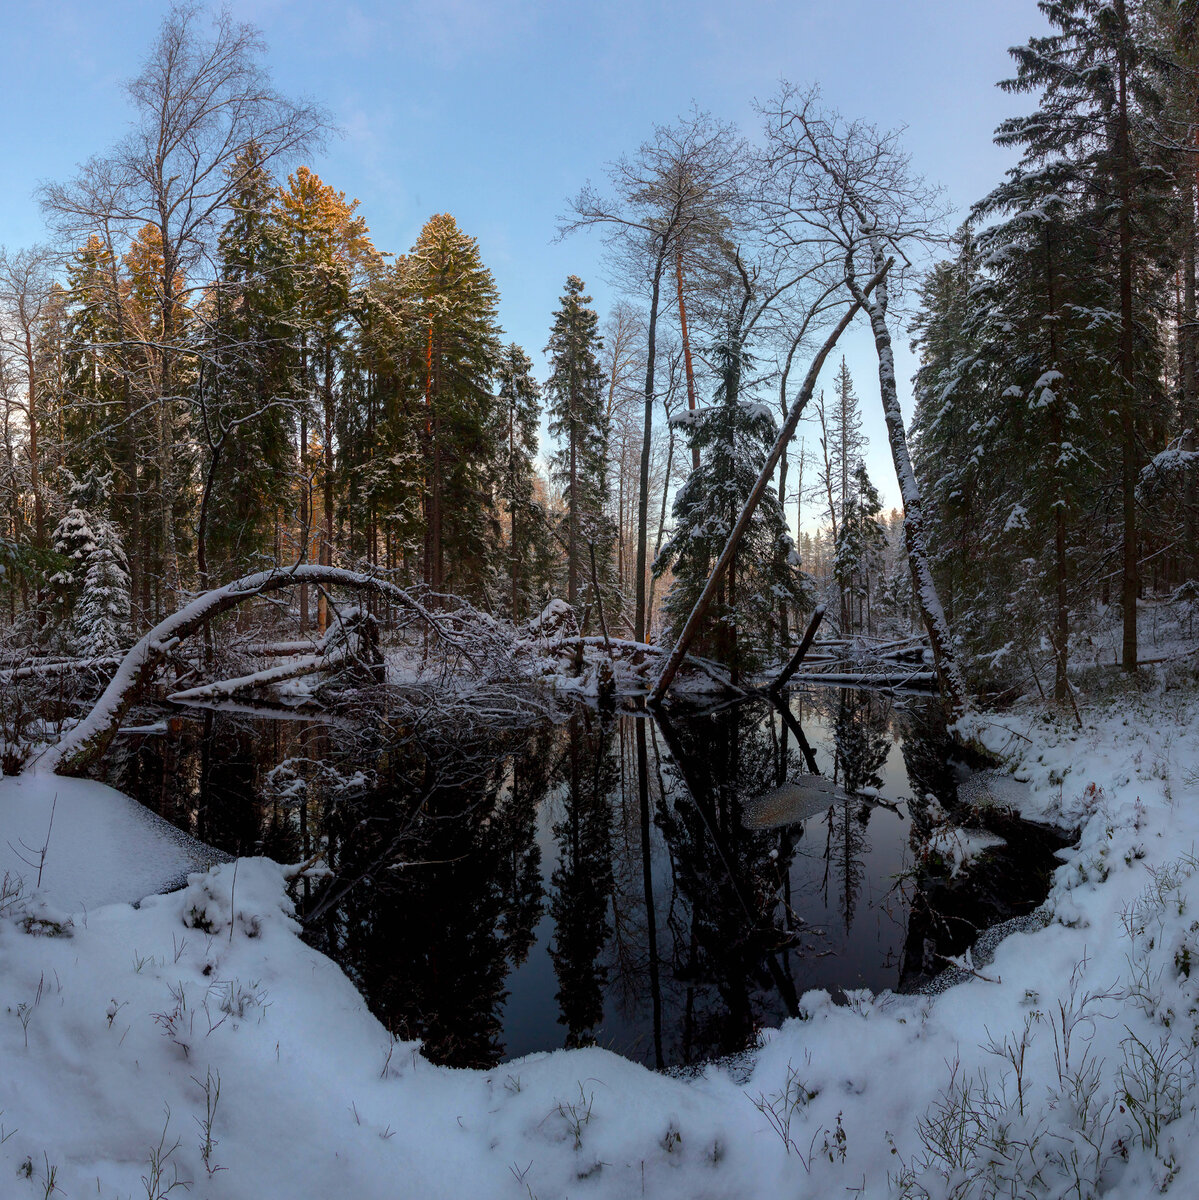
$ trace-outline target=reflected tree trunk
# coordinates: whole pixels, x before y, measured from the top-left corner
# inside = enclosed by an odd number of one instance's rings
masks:
[[[637,776],[640,815],[642,871],[645,903],[652,1011],[655,1066],[660,1070],[664,1065],[662,1042],[662,1008],[659,960],[653,885],[646,720],[639,719],[635,722],[636,730]]]

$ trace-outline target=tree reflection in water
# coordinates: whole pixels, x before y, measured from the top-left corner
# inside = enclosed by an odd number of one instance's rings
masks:
[[[853,793],[872,788],[891,801],[952,786],[944,738],[923,702],[894,703],[876,693],[829,690],[795,694],[786,708],[755,700],[708,713],[606,714],[580,705],[562,723],[498,730],[495,721],[439,723],[398,708],[340,713],[334,722],[267,720],[208,711],[172,715],[166,736],[126,738],[110,759],[108,779],[183,827],[233,854],[265,853],[293,863],[320,854],[331,874],[296,891],[308,939],[343,965],[384,1023],[399,1036],[423,1040],[425,1055],[439,1062],[482,1067],[530,1050],[599,1043],[655,1065],[692,1062],[744,1048],[765,1027],[794,1014],[807,987],[897,986],[908,912],[891,879],[911,862],[906,817]],[[772,822],[746,818],[747,807],[786,783],[830,798]]]
[[[611,799],[617,778],[612,722],[588,709],[577,710],[568,721],[560,772],[563,780],[562,817],[552,827],[557,846],[557,864],[551,875],[552,895],[550,910],[556,928],[549,950],[558,984],[559,1022],[566,1026],[565,1046],[570,1047],[593,1044],[603,1019],[606,972],[599,957],[611,930],[608,917],[612,883]]]
[[[829,894],[831,885],[846,934],[852,926],[865,872],[865,856],[871,851],[866,831],[874,808],[861,799],[862,788],[880,789],[883,781],[881,771],[890,750],[891,703],[880,694],[846,689],[838,693],[833,728],[834,761],[833,778],[844,789],[828,810],[824,883],[826,907],[834,907]]]

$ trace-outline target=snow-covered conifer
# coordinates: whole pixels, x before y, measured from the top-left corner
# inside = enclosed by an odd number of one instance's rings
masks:
[[[751,361],[737,338],[728,335],[713,351],[720,378],[712,406],[687,414],[686,433],[700,452],[700,468],[692,472],[679,492],[674,505],[675,528],[653,567],[658,576],[671,568],[675,579],[663,605],[668,621],[675,630],[684,624],[754,485],[777,432],[768,408],[742,395],[742,382]],[[773,644],[775,619],[780,599],[801,609],[811,606],[810,585],[800,569],[800,562],[776,491],[767,488],[707,616],[702,640],[713,655],[734,665],[753,663],[761,646]]]
[[[127,559],[117,527],[103,512],[111,482],[111,475],[91,471],[79,481],[68,476],[70,505],[55,528],[52,549],[67,562],[50,580],[60,591],[65,610],[71,615],[69,636],[75,650],[86,657],[117,653],[125,639],[130,613],[130,583]]]

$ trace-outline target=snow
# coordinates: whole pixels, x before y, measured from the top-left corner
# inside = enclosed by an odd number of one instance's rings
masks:
[[[38,775],[0,778],[0,875],[23,876],[29,892],[37,888],[38,864],[42,866],[39,895],[55,908],[79,912],[120,901],[135,902],[148,895],[181,884],[188,873],[221,857],[128,797],[104,785],[83,780]]]
[[[862,1196],[1106,1195],[1122,1199],[1199,1193],[1199,1092],[1194,1089],[1199,1006],[1199,804],[1199,690],[1193,669],[1173,664],[1142,690],[1116,681],[1082,710],[1083,728],[1032,705],[964,717],[961,731],[1003,757],[1004,767],[978,781],[981,791],[1029,817],[1079,831],[1077,844],[1062,852],[1042,927],[1009,935],[982,970],[979,954],[958,956],[970,977],[932,996],[850,994],[840,1006],[820,991],[801,997],[801,1017],[764,1034],[758,1050],[685,1079],[656,1074],[598,1048],[535,1055],[483,1072],[429,1065],[413,1043],[393,1041],[339,968],[300,940],[285,885],[295,869],[251,858],[193,873],[185,889],[130,903],[177,871],[180,851],[163,828],[134,815],[137,807],[99,784],[40,776],[0,784],[0,818],[7,841],[41,846],[57,796],[41,897],[0,898],[0,1196],[43,1195],[49,1175],[66,1196],[145,1196],[155,1157],[209,1200],[269,1200],[297,1197],[685,1197]],[[29,871],[0,840],[6,870]],[[71,925],[45,917],[49,909],[71,910]],[[954,1146],[936,1133],[953,1127],[964,1135]]]
[[[1027,510],[1023,505],[1014,504],[1004,526],[1005,533],[1015,530],[1025,530],[1029,528]]]
[[[751,401],[739,401],[739,406],[747,417],[756,420],[765,420],[774,423],[775,417],[770,407],[763,403]]]
[[[670,414],[669,419],[669,424],[678,427],[688,427],[698,425],[711,410],[709,405],[692,409],[681,410]]]

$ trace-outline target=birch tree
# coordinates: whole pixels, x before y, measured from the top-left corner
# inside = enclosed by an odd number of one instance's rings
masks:
[[[877,279],[890,254],[903,263],[910,262],[908,252],[934,236],[940,217],[936,195],[913,173],[896,135],[859,122],[849,122],[820,107],[818,92],[783,83],[775,97],[761,108],[766,121],[767,157],[775,179],[769,202],[784,215],[799,208],[804,240],[815,237],[840,253],[846,289],[869,319],[875,342],[882,406],[905,514],[905,536],[916,595],[932,648],[943,695],[951,712],[959,715],[968,705],[968,695],[929,562],[921,493],[911,462],[897,388],[889,311],[893,284],[886,273],[870,295],[863,286],[866,278]]]

